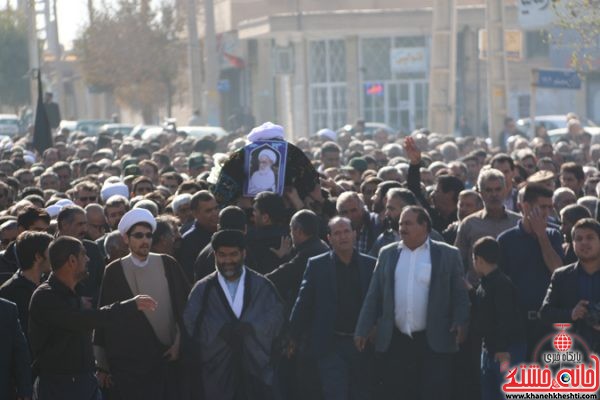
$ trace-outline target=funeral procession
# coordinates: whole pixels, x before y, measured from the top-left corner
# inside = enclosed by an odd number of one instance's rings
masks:
[[[0,400],[443,400],[598,399],[600,395],[600,0],[0,0]]]

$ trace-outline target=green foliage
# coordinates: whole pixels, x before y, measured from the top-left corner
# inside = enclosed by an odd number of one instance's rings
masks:
[[[14,11],[10,10],[0,10],[0,105],[14,107],[15,109],[29,102],[28,47],[27,27],[24,19],[21,15]]]
[[[75,43],[75,48],[82,65],[83,76],[89,85],[113,91],[119,101],[136,110],[141,110],[146,119],[151,117],[152,111],[158,107],[170,103],[183,54],[183,47],[176,37],[179,29],[174,20],[172,7],[162,4],[157,13],[150,8],[148,0],[142,1],[139,7],[139,2],[121,0],[114,11],[106,8],[94,11],[93,22],[89,24]]]
[[[600,0],[553,0],[552,6],[558,18],[556,24],[564,31],[568,31],[575,32],[575,35],[564,35],[569,38],[566,40],[561,37],[553,38],[559,42],[569,42],[565,43],[574,47],[571,63],[573,67],[582,70],[590,70],[594,68],[593,63],[594,59],[598,55],[597,51],[600,46]]]

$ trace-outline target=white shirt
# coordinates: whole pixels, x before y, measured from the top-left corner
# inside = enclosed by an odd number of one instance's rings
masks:
[[[426,326],[429,289],[431,274],[430,240],[427,238],[423,245],[417,248],[414,251],[407,248],[401,240],[400,245],[401,250],[398,262],[395,269],[394,282],[395,320],[397,328],[403,333],[412,336],[412,333],[425,330]]]
[[[145,260],[141,260],[131,253],[130,252],[131,258],[131,260],[136,267],[142,268],[147,266],[149,261],[149,255]]]
[[[243,309],[243,303],[245,288],[245,281],[246,269],[243,265],[241,274],[238,280],[238,284],[237,289],[233,291],[234,295],[232,296],[226,279],[221,273],[217,271],[218,281],[232,310],[238,319],[239,318]]]

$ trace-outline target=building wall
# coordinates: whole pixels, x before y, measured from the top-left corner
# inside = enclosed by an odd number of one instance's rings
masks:
[[[415,93],[426,92],[428,70],[421,73],[378,78],[368,78],[364,70],[370,67],[361,57],[365,41],[381,38],[423,37],[429,50],[431,18],[431,0],[332,0],[328,1],[306,0],[215,0],[218,32],[236,32],[243,20],[267,21],[276,16],[281,18],[270,25],[271,31],[259,33],[255,38],[245,40],[247,86],[243,91],[258,122],[272,120],[288,126],[289,134],[295,137],[306,135],[324,126],[322,121],[317,123],[314,111],[319,86],[327,86],[326,101],[339,106],[341,92],[344,103],[346,123],[368,114],[365,84],[382,82],[385,91],[396,90],[401,101],[405,101],[403,91],[410,91],[410,102],[415,103]],[[487,117],[486,98],[486,62],[479,59],[478,48],[478,32],[484,25],[484,0],[459,0],[458,26],[460,47],[457,82],[457,118],[464,117],[471,131],[476,134],[482,133]],[[524,31],[524,52],[522,60],[508,62],[509,92],[508,113],[515,117],[529,116],[531,89],[531,68],[553,68],[549,53],[535,57],[527,54]],[[314,58],[311,54],[312,43],[328,39],[341,40],[345,45],[345,73],[342,92],[331,85],[322,85],[311,76]],[[554,91],[543,89],[537,90],[536,103],[537,114],[558,113],[574,110],[583,115],[587,113],[600,113],[587,104],[595,99],[593,91],[600,90],[600,79],[596,78],[587,85],[592,94],[583,89],[579,91]],[[277,74],[273,67],[273,56],[275,47],[289,47],[293,49],[293,73]],[[515,1],[505,1],[506,29],[519,29]],[[402,129],[412,129],[422,125],[416,118],[424,119],[421,111],[415,111],[416,105],[412,103],[409,115],[412,123]],[[409,112],[403,111],[402,106],[388,107],[386,99],[385,119],[394,120],[388,115]],[[389,10],[408,10],[392,25]],[[329,117],[327,127],[336,129],[340,118]],[[337,10],[353,10],[353,14],[344,19]],[[299,17],[292,15],[298,11],[305,13]],[[371,112],[370,118],[376,120],[377,114]],[[287,19],[281,19],[286,13],[290,14]]]

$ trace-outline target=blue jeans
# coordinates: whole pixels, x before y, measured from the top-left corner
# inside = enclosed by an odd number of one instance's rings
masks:
[[[330,351],[326,354],[319,358],[317,362],[323,390],[323,397],[327,400],[368,400],[370,397],[369,388],[368,361],[367,354],[359,352],[355,347],[353,337],[351,336],[335,336]]]
[[[504,382],[505,372],[501,372],[499,363],[494,358],[495,354],[488,352],[485,346],[483,346],[481,356],[481,380],[482,400],[497,400],[504,399],[503,393],[501,387]],[[526,361],[527,346],[525,342],[509,345],[508,350],[511,358],[510,365],[511,367]]]

